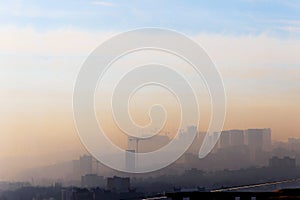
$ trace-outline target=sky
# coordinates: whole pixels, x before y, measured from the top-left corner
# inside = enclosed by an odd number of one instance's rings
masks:
[[[72,112],[72,93],[75,80],[80,67],[88,55],[102,42],[117,33],[143,27],[156,27],[172,29],[183,33],[202,45],[219,69],[224,81],[228,101],[225,129],[238,128],[242,129],[271,127],[273,132],[273,139],[280,140],[300,136],[300,65],[300,2],[296,0],[242,0],[220,1],[152,1],[148,0],[114,1],[69,0],[63,1],[11,0],[13,1],[0,1],[0,90],[1,94],[0,105],[1,112],[0,117],[0,161],[10,163],[4,167],[17,169],[18,160],[33,159],[35,164],[43,165],[58,161],[85,152],[76,133]],[[209,122],[204,117],[204,124]],[[49,159],[40,159],[45,156]],[[29,163],[24,165],[30,167]]]

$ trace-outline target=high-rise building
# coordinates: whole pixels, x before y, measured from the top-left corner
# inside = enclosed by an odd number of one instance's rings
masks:
[[[125,161],[125,169],[128,171],[133,171],[135,169],[136,165],[136,157],[135,150],[126,150]]]
[[[204,151],[214,152],[219,148],[219,144],[220,140],[218,140],[218,138],[220,134],[220,132],[207,133],[205,132],[199,132],[198,135],[198,139],[197,136],[195,141],[194,139],[194,142],[191,147],[192,147],[191,151],[188,153],[193,153],[198,155],[200,148],[204,148],[206,150]]]
[[[83,175],[88,174],[92,174],[93,170],[93,158],[92,156],[84,155],[82,156],[81,156],[79,160],[80,166],[80,173]]]
[[[261,129],[263,130],[263,150],[266,151],[271,151],[272,146],[271,137],[271,129],[269,128],[265,129]]]
[[[247,144],[250,149],[258,150],[262,150],[263,148],[263,129],[247,129],[249,130],[245,130],[245,135],[247,139]]]
[[[104,187],[104,185],[105,185],[103,176],[99,176],[96,174],[87,174],[81,177],[81,186],[87,188]]]
[[[233,146],[240,146],[245,144],[244,135],[244,131],[242,130],[230,130],[230,145]]]
[[[93,158],[92,156],[84,155],[77,160],[74,160],[72,161],[73,165],[73,172],[75,175],[79,175],[79,176],[87,174],[92,174],[93,172]]]
[[[230,146],[230,131],[222,131],[220,136],[219,143],[219,148],[225,148]]]
[[[129,140],[128,145],[128,149],[136,149],[136,145],[138,145],[138,152],[141,153],[151,152],[159,149],[163,147],[169,143],[170,142],[170,138],[166,135],[156,135],[151,137],[143,139],[139,139],[138,143],[137,144],[136,140]]]
[[[249,129],[245,131],[245,135],[247,139],[247,145],[252,149],[268,151],[271,150],[271,129]]]
[[[246,144],[247,144],[250,151],[250,158],[252,161],[256,161],[261,160],[261,151],[267,151],[271,150],[271,129],[247,129],[249,130],[245,130]]]
[[[195,137],[193,142],[189,149],[188,149],[187,153],[198,154],[199,152],[199,150],[203,142],[206,135],[206,132],[197,132],[196,137]]]

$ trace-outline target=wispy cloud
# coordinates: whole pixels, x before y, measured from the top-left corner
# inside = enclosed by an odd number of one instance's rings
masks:
[[[282,0],[278,1],[278,2],[287,7],[289,7],[295,9],[300,9],[300,4],[298,0]]]
[[[280,30],[282,30],[286,31],[290,33],[300,33],[300,26],[288,26],[284,27],[279,27]]]
[[[92,4],[96,5],[107,6],[110,7],[118,5],[116,4],[111,2],[101,1],[93,1]]]
[[[300,20],[279,20],[279,22],[290,25],[300,25]]]

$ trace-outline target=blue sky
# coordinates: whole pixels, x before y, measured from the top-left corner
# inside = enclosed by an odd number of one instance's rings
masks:
[[[22,27],[34,27],[36,30],[43,31],[65,27],[70,27],[88,30],[99,30],[120,31],[134,28],[151,26],[169,28],[180,31],[193,33],[202,32],[230,34],[259,34],[263,32],[271,35],[282,36],[299,36],[300,28],[300,2],[295,0],[241,0],[219,1],[172,1],[166,0],[158,1],[144,0],[122,1],[72,0],[61,1],[57,0],[48,1],[26,0],[28,1],[16,0],[10,1],[0,1],[0,23],[3,25],[12,25]]]

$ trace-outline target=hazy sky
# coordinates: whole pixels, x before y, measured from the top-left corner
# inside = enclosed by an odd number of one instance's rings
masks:
[[[106,1],[72,0],[62,1],[13,0],[9,1],[0,1],[0,87],[1,94],[0,103],[0,163],[19,157],[37,158],[38,164],[44,164],[66,158],[62,152],[70,152],[72,156],[85,151],[76,135],[72,112],[72,94],[74,81],[81,65],[92,50],[103,41],[116,33],[140,27],[159,27],[173,29],[184,33],[200,43],[217,65],[224,79],[228,102],[228,110],[225,129],[239,128],[272,127],[274,140],[300,136],[300,10],[300,2],[296,0],[244,0],[222,1],[152,1],[148,0],[124,1]],[[39,158],[45,155],[49,158],[44,160]]]

